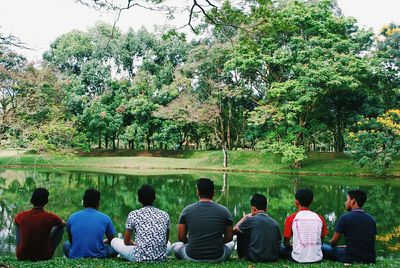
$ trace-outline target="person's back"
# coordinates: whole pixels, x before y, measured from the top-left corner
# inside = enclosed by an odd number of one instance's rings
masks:
[[[199,198],[199,202],[190,205],[184,208],[180,216],[178,223],[178,236],[179,242],[174,243],[172,246],[174,253],[177,259],[184,259],[192,261],[213,262],[222,262],[229,259],[234,245],[232,241],[233,233],[233,221],[228,209],[223,206],[217,204],[212,201],[214,194],[214,183],[210,179],[204,178],[197,179],[197,195]]]
[[[321,249],[322,243],[321,239],[324,222],[321,216],[309,210],[301,210],[291,215],[287,218],[287,222],[285,228],[284,234],[286,238],[289,231],[286,229],[290,226],[293,239],[293,244],[292,257],[295,261],[308,263],[321,261],[323,257]],[[323,234],[326,235],[327,231]]]
[[[169,217],[167,213],[159,209],[152,206],[147,206],[138,210],[132,211],[128,216],[127,225],[135,231],[135,242],[136,246],[135,251],[135,261],[144,261],[165,260],[167,251],[167,233],[169,229]]]
[[[244,216],[236,225],[233,231],[237,236],[237,250],[239,258],[245,258],[248,260],[256,262],[269,262],[278,260],[279,256],[280,242],[282,240],[278,223],[267,214],[267,199],[264,195],[256,193],[250,198],[250,207],[251,213]]]
[[[337,231],[343,233],[345,240],[346,247],[343,262],[350,263],[356,262],[359,263],[375,263],[376,253],[375,248],[376,223],[373,217],[361,209],[354,209],[340,217],[336,230]]]
[[[151,261],[164,261],[170,249],[169,238],[169,230],[170,224],[169,215],[165,212],[153,206],[156,196],[155,189],[150,185],[145,184],[140,187],[137,192],[138,200],[141,204],[142,208],[130,212],[127,219],[124,235],[124,239],[114,238],[111,242],[112,248],[127,260],[134,262]],[[135,239],[133,240],[133,235]]]
[[[85,209],[77,212],[71,215],[67,223],[67,230],[71,235],[73,241],[68,258],[79,258],[86,257],[105,258],[106,256],[106,250],[103,241],[104,234],[109,233],[114,233],[111,221],[109,217],[93,208],[85,208]]]
[[[285,244],[286,248],[290,247],[289,242],[292,237],[292,248],[290,256],[295,261],[301,263],[310,263],[322,261],[323,256],[321,246],[322,248],[322,237],[326,236],[328,232],[324,218],[316,213],[309,210],[309,206],[313,200],[313,194],[311,190],[307,189],[299,189],[295,195],[295,205],[298,211],[287,217],[285,221],[284,232]]]
[[[15,219],[15,223],[17,226],[17,244],[16,255],[19,260],[29,260],[34,261],[51,259],[54,253],[55,248],[60,241],[62,236],[65,223],[61,218],[54,214],[44,210],[44,206],[47,204],[48,196],[48,191],[43,188],[37,188],[32,195],[31,201],[34,206],[31,210],[24,211],[18,214]],[[52,228],[58,228],[57,230],[52,232]],[[44,198],[44,201],[40,201],[39,198]]]
[[[68,220],[66,229],[67,229],[69,241],[64,244],[64,253],[67,257],[72,259],[85,257],[102,258],[112,257],[116,255],[115,252],[109,244],[115,235],[115,230],[110,217],[98,211],[100,200],[100,192],[94,189],[87,189],[84,194],[83,201],[84,209],[73,214],[72,214]],[[103,241],[104,236],[106,236],[107,240]]]
[[[223,252],[224,239],[223,238],[224,230],[227,225],[231,224],[231,217],[229,211],[225,207],[211,201],[209,202],[197,202],[186,207],[182,212],[179,222],[180,224],[185,223],[189,231],[188,234],[188,244],[186,248],[186,252],[188,256],[194,259],[216,259],[222,256]]]

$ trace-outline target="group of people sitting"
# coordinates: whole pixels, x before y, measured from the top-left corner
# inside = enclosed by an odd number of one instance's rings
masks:
[[[106,258],[120,256],[132,262],[153,261],[164,261],[169,253],[173,251],[175,258],[198,262],[222,262],[228,260],[235,247],[234,235],[236,235],[238,256],[254,262],[273,262],[280,258],[292,260],[299,263],[310,263],[321,262],[323,258],[346,263],[374,263],[376,258],[375,249],[376,224],[374,219],[361,209],[367,198],[365,191],[349,190],[345,206],[348,212],[341,216],[337,222],[334,234],[329,244],[323,244],[323,239],[328,233],[324,217],[308,209],[313,200],[313,192],[308,189],[299,189],[295,194],[294,201],[297,211],[286,218],[283,233],[283,241],[278,223],[267,214],[267,198],[261,194],[255,194],[251,197],[250,204],[251,213],[247,214],[235,225],[228,209],[212,201],[214,194],[214,182],[206,178],[197,179],[197,194],[199,201],[184,208],[180,215],[178,225],[178,242],[171,245],[169,241],[170,219],[167,213],[153,206],[156,196],[154,188],[149,185],[142,185],[137,193],[142,208],[130,212],[127,218],[123,238],[117,238],[115,229],[109,216],[99,211],[100,199],[100,192],[94,189],[86,189],[83,198],[84,209],[71,215],[66,223],[57,215],[43,210],[48,201],[49,192],[44,188],[36,188],[31,196],[32,209],[19,213],[15,219],[17,230],[17,247],[16,254],[18,259],[35,261],[51,259],[57,246],[62,238],[65,225],[68,235],[68,239],[63,246],[65,256],[72,259],[81,258]],[[344,247],[336,245],[343,234],[345,241]]]

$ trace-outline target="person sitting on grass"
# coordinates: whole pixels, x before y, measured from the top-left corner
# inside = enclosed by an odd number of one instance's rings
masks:
[[[257,262],[266,262],[277,261],[279,258],[279,254],[280,244],[282,239],[278,223],[267,214],[267,199],[264,195],[258,194],[254,194],[251,198],[250,203],[251,209],[251,213],[244,216],[236,225],[233,230],[233,233],[237,235],[237,250],[239,258],[245,258],[250,261]]]
[[[117,254],[109,244],[115,235],[115,230],[112,221],[109,216],[98,211],[100,200],[100,192],[90,188],[85,191],[83,198],[83,204],[85,209],[72,214],[68,220],[66,229],[67,229],[69,241],[65,242],[63,248],[65,256],[72,259],[87,257],[100,258],[104,258],[115,257]],[[107,239],[103,241],[104,235],[106,235]]]
[[[30,201],[33,206],[32,210],[23,211],[16,215],[14,222],[16,225],[16,246],[17,244],[16,255],[18,260],[28,260],[33,261],[48,260],[52,258],[55,250],[62,238],[64,232],[65,222],[58,216],[52,213],[44,211],[44,207],[48,202],[49,191],[44,188],[36,188],[31,197]]]
[[[142,208],[133,211],[129,213],[126,223],[126,227],[124,235],[124,239],[115,238],[111,241],[111,245],[121,256],[130,261],[136,262],[147,261],[165,261],[170,249],[170,245],[168,248],[169,231],[170,221],[167,213],[153,206],[156,197],[154,188],[149,185],[142,185],[137,192],[138,200],[142,205]],[[135,233],[135,241],[132,240],[133,233]]]
[[[206,178],[197,179],[197,193],[199,201],[184,208],[180,216],[178,226],[178,238],[180,242],[176,242],[171,246],[177,259],[183,259],[192,261],[207,262],[222,262],[228,260],[231,254],[234,245],[232,241],[233,233],[233,222],[231,214],[227,208],[212,201],[214,194],[214,182]]]
[[[361,190],[352,190],[348,192],[347,198],[345,203],[345,207],[348,212],[340,217],[336,225],[334,234],[330,242],[330,245],[324,244],[322,248],[325,259],[347,263],[375,263],[376,259],[375,244],[375,237],[377,233],[376,223],[373,217],[364,211],[362,208],[367,199],[367,194]],[[345,246],[337,247],[338,242],[342,235],[344,235],[345,241]]]
[[[311,190],[307,189],[299,189],[295,195],[295,204],[297,211],[286,218],[284,226],[284,244],[281,248],[280,254],[281,258],[293,260],[300,263],[309,263],[320,262],[323,258],[322,249],[321,251],[323,237],[327,235],[328,232],[325,220],[322,216],[310,211],[309,207],[313,200],[313,194]],[[289,244],[292,237],[292,245]]]

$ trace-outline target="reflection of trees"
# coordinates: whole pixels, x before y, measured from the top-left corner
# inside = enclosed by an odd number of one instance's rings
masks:
[[[18,212],[30,208],[29,200],[32,190],[39,185],[49,188],[50,198],[47,210],[55,212],[65,219],[74,212],[82,208],[82,196],[85,189],[92,187],[99,189],[101,193],[101,199],[100,210],[112,218],[118,232],[123,232],[126,218],[129,212],[140,207],[136,194],[138,188],[144,183],[155,186],[157,198],[155,204],[159,208],[168,212],[171,220],[171,241],[177,241],[176,227],[180,213],[185,206],[197,201],[195,175],[165,175],[141,176],[73,172],[68,173],[50,172],[25,172],[25,180],[15,180],[10,183],[10,178],[0,179],[0,233],[1,251],[11,251],[14,244],[14,230],[12,224],[13,219]],[[358,186],[321,184],[304,178],[288,179],[280,178],[278,183],[262,175],[258,178],[250,177],[247,181],[242,174],[229,174],[229,185],[227,174],[216,174],[212,177],[216,184],[216,192],[215,201],[228,207],[234,217],[234,221],[238,221],[244,213],[249,213],[250,209],[249,199],[251,195],[258,192],[267,196],[269,203],[269,213],[282,227],[286,216],[294,212],[294,192],[301,187],[306,187],[313,190],[315,198],[311,208],[326,217],[331,236],[337,218],[343,213],[347,190]],[[398,203],[400,193],[398,189],[389,185],[377,187],[361,187],[368,191],[369,199],[364,208],[377,219],[379,233],[383,235],[393,232],[400,208],[393,205]]]

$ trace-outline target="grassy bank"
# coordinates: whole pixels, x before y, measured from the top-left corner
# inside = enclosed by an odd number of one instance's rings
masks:
[[[247,172],[308,175],[333,176],[374,176],[368,169],[356,167],[347,157],[342,154],[328,153],[312,153],[308,155],[308,159],[304,161],[302,169],[291,169],[285,164],[281,163],[279,157],[273,154],[250,151],[233,151],[229,152],[229,168],[222,168],[222,153],[218,151],[137,151],[123,150],[121,151],[97,151],[88,155],[82,155],[70,157],[44,157],[40,155],[27,153],[10,155],[11,154],[0,155],[0,167],[7,168],[25,167],[46,168],[58,167],[57,168],[106,171],[124,170],[125,173],[129,173],[133,170],[191,170],[218,171]],[[394,164],[388,171],[389,176],[400,177],[400,161],[397,160]]]
[[[231,268],[242,267],[248,268],[259,267],[290,267],[297,268],[312,267],[335,268],[344,267],[343,264],[327,261],[317,264],[311,264],[307,265],[301,264],[297,264],[287,261],[279,261],[275,263],[268,263],[258,264],[234,259],[224,263],[216,264],[210,264],[192,263],[184,261],[170,260],[164,263],[132,263],[119,259],[100,260],[96,259],[69,260],[65,258],[56,258],[52,260],[43,262],[18,262],[15,257],[0,257],[0,267],[8,267],[13,268],[22,267],[26,268],[37,267],[52,267],[56,268],[75,267],[85,268],[94,267],[102,268],[119,267],[167,267],[165,268],[174,267],[186,267],[190,268],[203,267],[227,267]],[[400,267],[400,259],[396,258],[380,258],[375,265],[352,265],[352,267]]]

